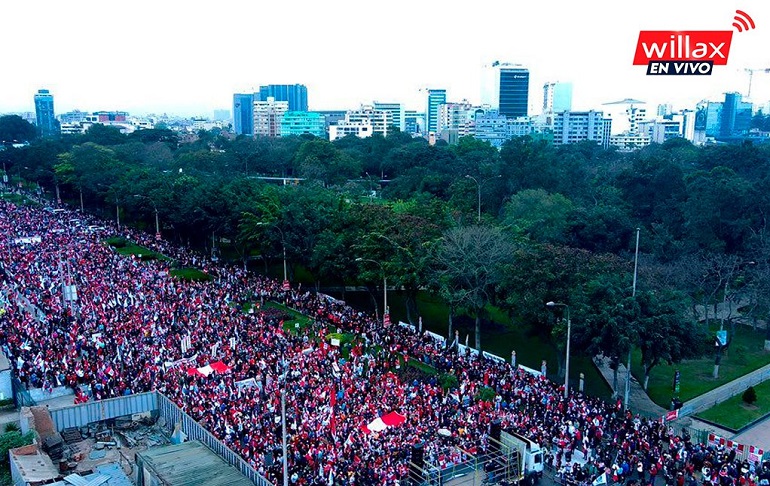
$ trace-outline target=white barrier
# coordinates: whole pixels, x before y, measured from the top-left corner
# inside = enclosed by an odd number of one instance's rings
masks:
[[[472,355],[478,356],[479,352],[479,351],[473,348],[457,343],[458,348],[458,352],[461,354],[465,354],[466,350],[469,350]]]
[[[542,373],[539,371],[522,365],[518,365],[518,368],[527,372],[535,376],[540,377],[542,376]]]
[[[425,333],[441,343],[443,345],[447,344],[446,343],[446,339],[445,337],[427,330],[426,329]]]
[[[399,321],[398,325],[402,327],[404,327],[414,332],[418,331],[417,330],[415,326],[405,322]]]
[[[509,362],[503,358],[491,353],[484,351],[483,350],[482,355],[485,357],[499,363],[507,364]]]

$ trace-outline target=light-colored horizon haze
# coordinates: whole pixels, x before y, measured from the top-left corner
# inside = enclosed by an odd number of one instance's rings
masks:
[[[402,102],[407,109],[425,110],[423,88],[446,88],[448,101],[480,102],[482,66],[495,60],[522,64],[530,70],[530,115],[541,112],[543,84],[551,80],[573,83],[573,109],[602,109],[602,103],[628,98],[646,101],[652,111],[657,103],[671,103],[676,108],[692,107],[702,99],[720,99],[725,91],[747,92],[749,77],[744,68],[770,69],[770,3],[758,0],[729,1],[651,0],[641,3],[594,0],[582,2],[559,0],[522,2],[479,0],[471,2],[424,0],[416,2],[393,0],[387,2],[338,0],[334,2],[287,0],[280,2],[225,0],[214,2],[168,0],[121,2],[98,0],[37,0],[5,4],[0,42],[9,53],[0,80],[0,113],[34,111],[33,96],[38,89],[49,89],[54,96],[57,114],[76,109],[85,111],[120,110],[134,114],[161,113],[210,116],[215,109],[232,109],[232,93],[247,92],[266,84],[306,84],[310,110],[350,109],[375,101]],[[756,22],[756,29],[734,33],[727,66],[715,66],[711,76],[646,76],[646,66],[631,65],[640,30],[731,30],[736,8],[747,12]],[[760,104],[770,100],[770,73],[756,72],[753,77],[752,100]]]

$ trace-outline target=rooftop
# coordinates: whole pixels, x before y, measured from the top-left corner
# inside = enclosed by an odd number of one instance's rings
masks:
[[[171,486],[196,485],[204,484],[208,486],[253,486],[253,484],[235,468],[230,466],[220,457],[197,440],[180,444],[153,448],[136,454],[137,462],[141,466],[140,471],[148,470],[164,484]]]

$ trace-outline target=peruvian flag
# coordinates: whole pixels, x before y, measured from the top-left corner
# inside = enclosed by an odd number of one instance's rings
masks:
[[[292,289],[288,280],[284,280],[282,286],[282,290],[285,291],[289,291]]]
[[[402,415],[397,412],[391,412],[381,416],[369,423],[361,426],[361,428],[365,433],[380,432],[390,427],[394,427],[403,424],[406,420],[406,416]]]
[[[199,368],[187,368],[187,374],[192,375],[197,375],[208,376],[214,372],[220,373],[225,373],[231,369],[221,361],[218,361]]]

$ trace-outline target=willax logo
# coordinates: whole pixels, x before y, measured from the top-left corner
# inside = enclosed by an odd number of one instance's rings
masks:
[[[728,60],[733,31],[640,31],[634,58],[633,65],[647,65],[647,75],[711,75],[714,65],[726,65]],[[755,28],[754,20],[747,14],[740,10],[736,10],[733,25],[738,32],[743,32]]]

